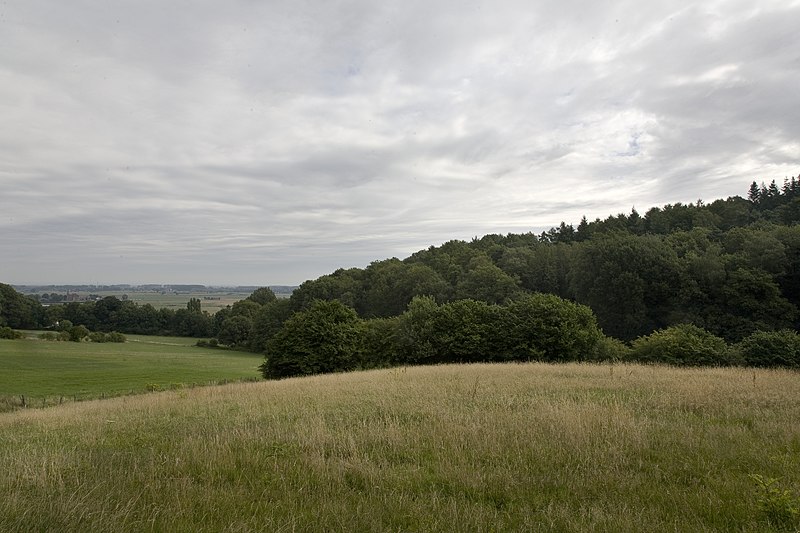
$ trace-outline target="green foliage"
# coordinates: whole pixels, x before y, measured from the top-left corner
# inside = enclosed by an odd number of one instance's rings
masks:
[[[114,343],[123,343],[127,342],[127,338],[124,334],[117,332],[113,331],[105,334],[105,342]]]
[[[466,363],[483,361],[504,360],[507,355],[505,348],[505,336],[500,327],[503,321],[504,309],[498,306],[475,300],[468,299],[455,301],[440,306],[435,313],[428,343],[432,346],[434,357],[424,361],[409,361],[413,362],[453,362]]]
[[[0,327],[0,339],[11,339],[11,340],[24,338],[25,336],[24,334],[11,328],[7,326],[2,326],[4,327]]]
[[[781,330],[779,331],[761,331],[753,333],[734,346],[733,350],[747,366],[766,367],[779,367],[800,368],[800,335],[794,330]]]
[[[514,361],[538,360],[561,361],[598,359],[601,352],[603,357],[610,358],[620,355],[621,348],[609,344],[604,353],[599,345],[603,339],[591,310],[553,295],[534,294],[522,297],[503,307],[476,300],[459,300],[439,305],[430,297],[415,297],[402,316],[380,321],[368,321],[366,325],[365,351],[374,357],[370,361],[378,366],[385,364],[430,364],[451,362]],[[386,354],[382,359],[374,356],[378,351]]]
[[[728,347],[724,340],[696,326],[689,324],[680,324],[653,333],[635,340],[632,345],[630,358],[637,361],[651,363],[664,363],[683,366],[719,365],[727,365],[731,362],[728,355]]]
[[[352,269],[339,269],[331,274],[322,276],[314,280],[308,280],[294,290],[290,298],[292,309],[297,311],[307,308],[316,300],[337,300],[354,309],[362,297],[363,291],[363,271],[359,269]]]
[[[589,307],[564,300],[554,295],[537,293],[520,298],[510,303],[507,309],[507,324],[501,329],[510,353],[515,360],[535,359],[554,362],[577,361],[592,359],[603,336],[598,327],[596,319]]]
[[[275,301],[277,298],[273,291],[268,287],[260,287],[253,292],[247,299],[254,302],[259,305],[264,305],[271,302]]]
[[[46,332],[39,334],[38,338],[42,340],[49,341],[57,341],[59,340],[59,336],[57,333],[53,332]]]
[[[77,325],[79,326],[74,326],[68,330],[69,340],[73,342],[80,342],[84,339],[88,337],[90,333],[89,329],[82,325]]]
[[[268,341],[266,360],[260,369],[264,377],[273,379],[301,375],[352,370],[359,366],[362,340],[362,326],[361,321],[353,309],[338,301],[325,301],[319,300],[311,303],[306,310],[295,313],[287,319],[280,331]]]
[[[22,295],[9,285],[0,282],[0,327],[5,326],[15,329],[32,329],[38,326],[44,315],[43,309],[38,302]]]
[[[116,332],[103,333],[101,332],[93,332],[88,335],[88,337],[91,342],[102,343],[122,343],[126,342],[126,338],[123,334]]]
[[[777,478],[767,478],[758,474],[751,474],[750,478],[756,483],[759,492],[758,503],[759,510],[770,525],[781,530],[790,531],[800,527],[800,497],[794,495],[792,491],[781,487]]]
[[[433,298],[428,296],[419,296],[412,299],[405,313],[401,315],[395,325],[397,332],[395,336],[396,350],[392,353],[391,358],[393,364],[415,364],[436,363],[438,355],[434,343],[435,320],[439,310],[439,306]]]
[[[187,312],[194,314],[198,314],[202,312],[202,304],[199,298],[191,298],[187,304]]]
[[[586,359],[597,362],[612,362],[623,361],[630,358],[630,348],[623,342],[611,337],[602,336],[595,345],[594,350]]]
[[[438,301],[444,301],[448,298],[451,291],[450,287],[439,274],[427,265],[403,262],[394,258],[389,260],[373,262],[365,269],[363,279],[363,287],[355,307],[361,316],[368,317],[381,317],[396,316],[404,312],[411,300],[416,296],[426,295],[431,296]]]
[[[591,307],[598,317],[599,324],[606,333],[623,340],[631,340],[667,324],[675,305],[681,278],[680,267],[675,252],[660,238],[652,236],[638,236],[622,234],[615,234],[583,243],[577,250],[570,274],[571,286],[577,301]]]
[[[402,364],[399,355],[399,344],[400,326],[402,317],[391,317],[389,318],[374,318],[363,321],[362,364],[365,368],[378,368]]]
[[[198,340],[195,344],[197,347],[212,348],[219,348],[219,342],[217,338],[212,338],[207,340],[203,339]]]
[[[249,341],[253,327],[253,322],[250,317],[243,315],[234,315],[224,321],[218,334],[218,338],[221,343],[229,346],[246,347]]]
[[[252,331],[248,340],[250,350],[256,352],[260,353],[265,351],[269,340],[279,331],[292,312],[291,301],[285,299],[276,299],[263,304],[254,316]]]
[[[486,256],[478,256],[471,260],[468,267],[456,286],[456,297],[460,299],[475,299],[483,302],[499,304],[506,302],[522,292],[518,281],[507,274],[497,266]]]

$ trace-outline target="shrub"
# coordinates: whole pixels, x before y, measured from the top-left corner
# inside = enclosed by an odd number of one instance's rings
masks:
[[[800,524],[800,497],[795,496],[792,491],[779,486],[777,478],[766,478],[757,474],[751,474],[750,478],[758,485],[760,492],[758,500],[758,507],[762,514],[773,527],[784,530],[792,530]]]
[[[105,341],[115,343],[123,343],[127,341],[126,335],[115,331],[113,331],[105,335]]]
[[[741,358],[745,365],[761,367],[781,367],[800,368],[800,336],[793,330],[769,331],[763,331],[755,332],[732,347],[733,352]]]
[[[728,348],[724,340],[696,326],[689,324],[679,324],[637,339],[633,342],[630,358],[642,362],[659,362],[682,366],[727,365],[731,363],[728,352]]]
[[[600,362],[607,361],[620,361],[629,358],[631,350],[625,343],[615,338],[603,336],[597,343],[589,360]]]
[[[7,326],[2,326],[4,327],[0,327],[0,339],[21,339],[25,337],[24,334],[11,328]]]
[[[75,342],[79,342],[90,335],[90,331],[83,325],[73,326],[68,332],[69,336],[69,340]]]
[[[47,341],[58,341],[59,339],[59,335],[53,332],[45,332],[38,335],[39,339]]]
[[[106,342],[106,338],[104,334],[101,332],[91,332],[88,337],[91,342],[99,343],[103,343]]]
[[[196,344],[197,347],[210,348],[219,348],[219,342],[216,338],[212,338],[208,340],[202,339],[197,341]]]

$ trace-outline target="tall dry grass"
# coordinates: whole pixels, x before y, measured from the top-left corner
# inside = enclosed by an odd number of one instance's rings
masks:
[[[623,365],[482,364],[385,370],[174,391],[0,415],[0,531],[764,531],[794,527],[765,513],[751,473],[779,479],[780,487],[800,495],[800,375],[787,371],[731,369],[685,369]]]

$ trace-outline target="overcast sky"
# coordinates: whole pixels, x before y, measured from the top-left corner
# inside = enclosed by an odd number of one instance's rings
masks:
[[[551,1],[355,1],[0,0],[0,283],[121,283],[294,284],[336,270],[394,256],[402,258],[430,245],[492,233],[541,231],[555,225],[672,203],[745,195],[750,182],[796,176],[800,170],[800,1],[736,1],[668,2],[563,0]]]

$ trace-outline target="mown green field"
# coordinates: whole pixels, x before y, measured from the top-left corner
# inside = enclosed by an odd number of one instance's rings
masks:
[[[26,403],[33,405],[49,404],[70,400],[144,392],[148,390],[230,380],[253,379],[260,377],[256,367],[263,361],[263,357],[249,353],[198,348],[193,345],[197,339],[170,337],[153,337],[130,335],[127,343],[97,343],[51,342],[30,338],[19,340],[0,340],[0,410],[21,404],[23,395]]]
[[[170,391],[0,414],[0,531],[211,531],[459,531],[758,532],[795,530],[800,524],[791,507],[800,501],[800,376],[795,372],[726,368],[684,369],[630,365],[483,364],[385,370]],[[776,479],[772,495],[759,486],[753,475]]]

